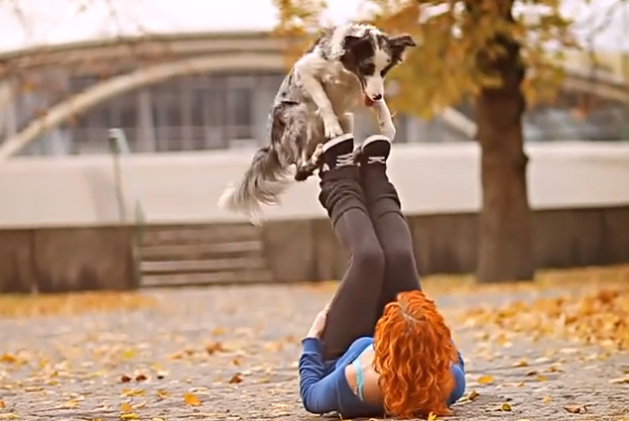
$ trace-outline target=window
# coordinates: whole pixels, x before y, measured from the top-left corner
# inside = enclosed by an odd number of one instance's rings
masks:
[[[228,111],[226,124],[230,140],[243,139],[248,139],[252,138],[252,113],[251,105],[253,101],[251,89],[243,88],[230,89],[226,94],[227,98],[227,105]]]

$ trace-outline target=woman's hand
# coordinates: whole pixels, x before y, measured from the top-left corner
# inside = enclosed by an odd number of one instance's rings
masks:
[[[321,336],[325,327],[327,315],[329,310],[330,304],[328,303],[317,315],[307,335],[307,337],[313,338],[320,339]]]

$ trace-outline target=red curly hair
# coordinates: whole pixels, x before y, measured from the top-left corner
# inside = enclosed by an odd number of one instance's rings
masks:
[[[451,415],[450,411],[446,404],[447,399],[455,386],[455,382],[450,370],[453,362],[457,361],[457,351],[451,340],[451,333],[443,317],[438,311],[434,302],[428,298],[420,291],[409,291],[398,294],[396,301],[387,304],[381,317],[377,322],[374,338],[374,367],[379,376],[379,384],[384,400],[384,406],[388,415],[401,418],[428,417],[431,412],[437,415]]]

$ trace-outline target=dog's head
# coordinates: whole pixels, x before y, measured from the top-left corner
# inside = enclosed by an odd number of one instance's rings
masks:
[[[407,47],[415,47],[416,44],[411,36],[406,35],[391,37],[381,32],[373,30],[367,30],[361,36],[351,35],[346,35],[343,40],[343,53],[341,61],[345,69],[355,74],[361,84],[364,95],[365,105],[370,106],[376,101],[384,98],[384,78],[389,71],[403,60],[403,55]]]

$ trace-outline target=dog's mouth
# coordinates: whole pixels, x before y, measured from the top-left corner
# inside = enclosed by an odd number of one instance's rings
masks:
[[[365,106],[367,107],[371,107],[374,105],[374,101],[368,96],[369,95],[363,94],[364,102]]]

